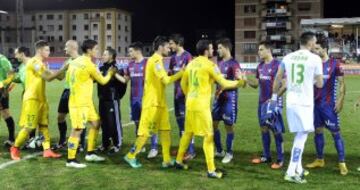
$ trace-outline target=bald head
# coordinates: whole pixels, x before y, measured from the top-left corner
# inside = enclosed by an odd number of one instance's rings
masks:
[[[78,44],[77,42],[73,40],[70,40],[66,42],[65,47],[65,51],[67,55],[73,56],[75,53],[77,56],[78,52]]]

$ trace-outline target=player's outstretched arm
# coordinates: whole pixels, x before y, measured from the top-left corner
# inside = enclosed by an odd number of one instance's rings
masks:
[[[57,79],[61,80],[65,77],[65,73],[68,67],[68,64],[65,64],[60,70],[53,72],[47,69],[46,69],[42,72],[41,76],[45,81],[49,82],[55,79]]]
[[[234,81],[228,80],[226,80],[220,72],[219,68],[216,66],[212,66],[214,67],[209,67],[211,68],[207,71],[209,72],[211,77],[221,86],[223,90],[232,89],[240,87],[245,87],[246,85],[246,81],[242,78],[241,73],[239,73],[235,74],[238,75],[235,77],[239,80]]]
[[[344,78],[343,76],[341,76],[337,77],[337,78],[339,85],[339,96],[338,94],[335,107],[335,111],[338,113],[341,112],[342,108],[343,108],[344,100],[346,92],[346,90]]]
[[[118,73],[114,73],[116,74],[114,75],[116,79],[122,83],[126,84],[129,80],[129,77],[127,76],[122,76]]]
[[[6,79],[2,81],[0,81],[0,88],[4,88],[2,87],[9,85],[12,81],[13,83],[13,81],[15,77],[15,73],[12,71],[10,71]]]
[[[257,87],[258,89],[259,83],[258,79],[254,78],[247,78],[247,81],[246,81],[249,86],[256,89]]]
[[[114,67],[111,67],[108,71],[107,75],[104,78],[98,70],[97,71],[94,65],[91,65],[91,67],[89,69],[90,74],[93,79],[100,84],[103,85],[107,84],[111,79],[114,74],[115,74],[116,70]]]
[[[162,63],[160,62],[154,64],[154,71],[155,75],[159,78],[164,85],[167,85],[174,82],[178,80],[182,77],[184,70],[184,69],[181,70],[175,74],[171,76],[168,76],[167,73],[164,68]]]

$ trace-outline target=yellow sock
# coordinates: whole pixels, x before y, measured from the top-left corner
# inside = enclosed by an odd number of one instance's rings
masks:
[[[135,147],[130,150],[130,151],[127,155],[127,157],[131,159],[135,159],[137,154],[141,151],[142,148],[145,144],[148,138],[148,136],[138,136],[136,139],[135,145],[134,145]]]
[[[176,160],[178,163],[182,163],[183,161],[184,155],[186,152],[192,139],[192,135],[193,136],[191,133],[187,133],[185,132],[182,136],[180,142],[178,151],[177,155]]]
[[[171,140],[170,135],[170,131],[159,131],[160,139],[162,147],[163,162],[165,163],[169,163],[171,160],[170,152]]]
[[[43,150],[47,150],[50,149],[50,138],[49,131],[48,127],[39,127],[39,131],[44,137],[44,141],[42,142]]]
[[[29,133],[25,128],[22,128],[19,133],[15,141],[14,146],[18,148],[22,146],[27,139],[28,139]]]
[[[203,148],[207,165],[208,171],[211,172],[215,171],[216,170],[214,160],[214,144],[213,135],[207,135],[209,136],[205,136],[203,142]]]
[[[91,127],[89,130],[88,137],[88,144],[87,151],[90,152],[94,151],[95,150],[96,142],[99,131],[100,130],[93,128],[95,127]]]
[[[76,157],[77,150],[79,143],[79,138],[70,136],[68,140],[68,159],[75,159]]]

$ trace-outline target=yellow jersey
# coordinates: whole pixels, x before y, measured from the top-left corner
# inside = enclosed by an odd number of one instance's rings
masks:
[[[46,70],[45,64],[43,62],[39,57],[36,56],[32,58],[26,63],[25,74],[25,91],[23,97],[23,101],[25,101],[31,99],[41,101],[46,101],[46,97],[45,92],[46,88],[45,81],[42,77],[43,72]]]
[[[94,63],[92,62],[91,57],[86,55],[82,55],[72,61],[68,68],[66,76],[66,80],[69,85],[70,91],[69,103],[69,107],[85,107],[93,105],[93,80],[95,80],[101,84],[106,84],[111,78],[112,76],[109,72],[104,78],[101,74],[96,68]]]
[[[183,71],[181,71],[172,76],[168,76],[166,70],[164,69],[163,58],[160,54],[154,53],[148,60],[145,70],[145,78],[144,91],[142,103],[143,108],[156,107],[166,107],[165,86],[170,83],[174,82],[182,77]]]
[[[210,110],[212,90],[215,81],[225,89],[232,88],[236,88],[240,86],[245,86],[246,82],[242,80],[234,81],[226,80],[221,73],[217,65],[204,56],[199,56],[190,62],[186,68],[181,81],[181,85],[182,89],[186,96],[186,109],[190,111],[199,111]]]

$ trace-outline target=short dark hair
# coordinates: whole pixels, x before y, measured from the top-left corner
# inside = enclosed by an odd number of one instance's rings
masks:
[[[98,44],[95,40],[88,39],[84,41],[81,47],[82,51],[84,52],[82,53],[87,53],[87,50],[92,49]]]
[[[272,49],[273,48],[271,42],[267,41],[261,41],[259,44],[260,47],[261,45],[265,47],[267,49]]]
[[[168,41],[167,37],[163,36],[158,36],[154,39],[153,43],[153,47],[154,51],[159,50],[157,49],[161,46],[165,46],[164,45],[169,42]]]
[[[176,33],[178,34],[173,34],[169,37],[169,41],[171,40],[173,41],[178,45],[183,47],[184,45],[184,37],[180,34]]]
[[[328,39],[325,35],[326,34],[320,33],[316,35],[317,39],[317,44],[319,44],[323,49],[327,49],[329,48]]]
[[[25,56],[28,57],[30,56],[30,49],[26,47],[22,46],[21,46],[17,48],[18,53],[24,53]]]
[[[111,56],[113,60],[116,60],[117,54],[116,50],[110,47],[108,47],[107,46],[106,51],[108,51]]]
[[[44,47],[49,46],[49,43],[48,42],[43,40],[38,40],[40,41],[35,42],[35,49],[37,50]]]
[[[300,45],[308,45],[306,44],[316,36],[315,33],[308,31],[309,32],[305,32],[301,34],[300,39]]]
[[[135,42],[131,44],[130,44],[129,48],[133,48],[134,50],[141,51],[142,53],[143,49],[143,43],[138,41],[139,42]]]
[[[198,41],[196,45],[196,50],[199,55],[204,55],[206,50],[209,50],[209,46],[211,43],[211,41],[206,39],[202,39]]]
[[[226,48],[228,48],[231,52],[233,47],[231,40],[228,38],[221,38],[217,40],[216,43],[217,44],[219,45],[220,44]]]

